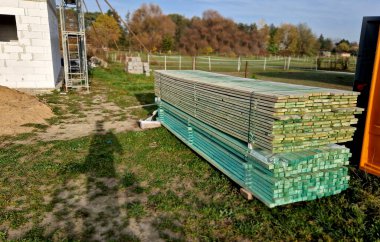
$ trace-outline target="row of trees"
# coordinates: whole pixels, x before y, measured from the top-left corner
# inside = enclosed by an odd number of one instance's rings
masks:
[[[169,52],[174,51],[184,54],[222,54],[231,56],[242,55],[264,55],[268,54],[291,55],[305,55],[310,56],[315,55],[322,51],[355,52],[357,44],[343,40],[335,44],[330,38],[326,38],[322,35],[318,38],[307,25],[303,23],[298,25],[288,24],[283,24],[279,26],[269,25],[262,21],[257,24],[248,24],[236,23],[232,20],[224,17],[214,10],[206,10],[201,17],[194,17],[190,19],[178,14],[165,15],[158,5],[144,4],[132,14],[127,14],[125,21],[129,24],[127,29],[123,24],[120,16],[110,12],[106,14],[94,13],[88,13],[86,17],[88,28],[89,42],[96,47],[108,47],[122,49],[144,50],[151,52]]]

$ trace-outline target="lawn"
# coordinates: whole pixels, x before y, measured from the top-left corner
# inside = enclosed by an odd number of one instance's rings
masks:
[[[292,57],[289,64],[289,57],[272,56],[272,57],[255,56],[249,57],[236,57],[216,56],[212,55],[210,56],[196,56],[195,63],[196,69],[211,70],[217,72],[232,72],[236,71],[240,65],[240,71],[244,71],[246,63],[248,70],[263,70],[265,65],[267,70],[269,69],[282,70],[286,67],[291,70],[316,70],[316,57]],[[165,55],[151,55],[149,59],[152,68],[157,68],[164,69],[166,63],[167,69],[193,69],[193,56]],[[349,60],[348,68],[344,71],[343,64],[343,60],[335,57],[329,58],[325,57],[319,59],[320,64],[318,68],[322,70],[354,72],[356,67],[356,61],[354,57]],[[148,57],[145,55],[141,55],[143,61],[148,61]]]
[[[161,239],[171,241],[212,241],[216,240],[231,241],[242,240],[265,241],[375,241],[380,239],[380,182],[378,178],[364,173],[353,167],[350,168],[351,178],[349,189],[338,195],[313,201],[269,209],[258,200],[246,201],[239,193],[239,187],[182,143],[164,128],[146,131],[121,131],[109,130],[101,119],[96,124],[91,135],[68,140],[44,141],[28,141],[33,134],[3,139],[0,152],[0,241],[10,239],[23,239],[27,241],[59,240],[155,241]],[[105,97],[104,102],[112,102],[123,111],[126,107],[154,102],[154,81],[152,77],[126,75],[120,66],[113,64],[109,70],[95,69],[92,73],[92,94],[69,93],[64,99],[58,92],[40,97],[50,105],[58,116],[50,123],[55,126],[64,120],[71,122],[86,114],[82,105],[99,106],[94,100],[101,94]],[[255,73],[257,78],[289,79],[323,84],[325,79],[309,73],[279,74],[269,73]],[[152,109],[134,109],[130,114],[135,120],[150,113]],[[349,78],[342,80],[342,86],[349,86]],[[113,110],[103,110],[107,115],[114,116]],[[333,86],[341,79],[331,78]]]
[[[250,75],[258,79],[274,81],[303,85],[323,87],[339,89],[348,90],[352,90],[354,81],[354,75],[350,73],[339,73],[323,71],[313,71],[311,70],[307,71],[293,70],[287,71],[271,70],[266,71],[253,71]]]
[[[344,73],[323,71],[307,70],[286,70],[270,69],[266,71],[260,70],[250,70],[247,75],[250,78],[252,78],[269,81],[290,83],[294,84],[312,86],[331,88],[337,89],[348,90],[352,90],[354,81],[354,75],[350,73]],[[227,74],[244,77],[245,73],[243,72],[220,72]]]

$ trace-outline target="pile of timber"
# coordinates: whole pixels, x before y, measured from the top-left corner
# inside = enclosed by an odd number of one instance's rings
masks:
[[[165,127],[221,171],[270,207],[301,201],[306,201],[339,193],[348,188],[349,179],[347,166],[351,155],[346,147],[334,144],[352,139],[352,135],[355,129],[350,125],[356,123],[355,114],[363,111],[355,108],[357,93],[351,92],[278,83],[233,77],[212,73],[197,71],[155,71],[155,91],[160,100],[159,105],[159,119]]]
[[[198,71],[159,71],[155,72],[156,80],[156,95],[191,115],[205,122],[234,137],[258,147],[269,150],[275,153],[302,150],[309,148],[318,147],[329,144],[346,142],[351,140],[355,129],[352,125],[358,122],[354,115],[363,112],[356,105],[358,93],[354,92],[273,82],[263,81],[234,77],[213,73]]]

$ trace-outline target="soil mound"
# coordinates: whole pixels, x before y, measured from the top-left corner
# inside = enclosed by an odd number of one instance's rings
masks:
[[[0,86],[0,136],[9,135],[14,135],[22,133],[29,132],[33,130],[32,124],[47,124],[46,120],[54,116],[52,110],[45,104],[39,101],[39,99],[35,97],[6,87]]]

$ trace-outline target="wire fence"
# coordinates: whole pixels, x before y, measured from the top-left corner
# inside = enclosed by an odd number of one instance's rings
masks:
[[[238,57],[234,58],[230,57],[206,56],[193,56],[171,55],[138,54],[144,62],[149,62],[151,69],[178,70],[202,70],[218,72],[243,72],[248,70],[253,71],[264,71],[269,69],[288,70],[324,70],[335,71],[354,72],[356,67],[356,58],[354,57],[346,58],[337,56],[329,57],[284,57],[280,56],[258,57]],[[108,61],[125,63],[130,55],[128,52],[122,52],[109,52],[106,54]]]

